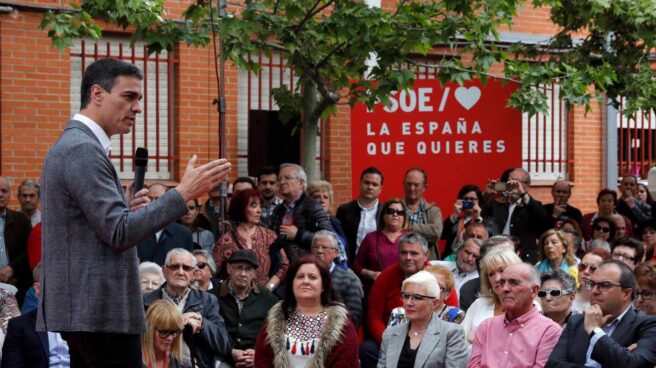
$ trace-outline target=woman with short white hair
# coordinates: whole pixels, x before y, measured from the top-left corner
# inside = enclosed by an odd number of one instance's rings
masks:
[[[436,279],[429,271],[419,271],[403,281],[401,294],[407,322],[386,329],[384,333],[377,367],[445,366],[447,361],[451,367],[466,367],[469,353],[469,349],[464,338],[464,331],[459,325],[443,321],[438,315],[433,312],[439,302],[440,288]]]

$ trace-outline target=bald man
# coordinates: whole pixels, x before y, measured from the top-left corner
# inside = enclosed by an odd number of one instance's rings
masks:
[[[563,180],[557,180],[552,186],[551,192],[554,202],[544,206],[545,211],[551,216],[554,228],[560,228],[565,221],[569,219],[576,221],[580,227],[582,224],[582,212],[578,209],[568,204],[568,200],[570,199],[572,192],[572,185],[569,181]]]

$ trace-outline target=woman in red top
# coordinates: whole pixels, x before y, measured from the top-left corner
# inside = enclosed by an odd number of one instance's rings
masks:
[[[270,277],[270,270],[272,263],[269,249],[278,236],[272,231],[260,225],[262,197],[256,189],[247,189],[238,192],[231,200],[228,211],[230,218],[239,223],[237,227],[231,231],[225,233],[217,242],[213,251],[213,257],[219,270],[224,269],[224,260],[228,259],[234,250],[241,249],[247,249],[252,251],[257,255],[259,266],[256,270],[256,282],[261,285],[265,285],[271,290],[275,289],[284,279],[289,263],[284,250],[280,250],[281,265]]]
[[[367,234],[363,240],[357,253],[354,265],[354,269],[364,282],[365,285],[370,285],[378,276],[382,271],[398,262],[398,240],[404,233],[408,232],[409,222],[406,211],[406,207],[400,199],[395,198],[387,201],[382,205],[378,221],[378,230]]]

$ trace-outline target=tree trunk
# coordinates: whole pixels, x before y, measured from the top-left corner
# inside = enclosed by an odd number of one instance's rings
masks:
[[[301,164],[305,169],[309,180],[316,179],[316,141],[318,134],[318,125],[319,117],[316,111],[318,106],[318,92],[315,84],[308,80],[303,86],[303,110],[302,133],[302,141]]]

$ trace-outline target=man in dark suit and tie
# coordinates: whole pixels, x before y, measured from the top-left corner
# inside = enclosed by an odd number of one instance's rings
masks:
[[[192,157],[178,185],[153,203],[148,204],[147,190],[142,190],[133,195],[130,187],[126,195],[108,154],[112,136],[129,133],[136,121],[136,115],[141,112],[143,74],[136,66],[116,59],[104,58],[91,63],[84,72],[81,89],[81,110],[69,121],[65,130],[51,148],[43,164],[42,177],[42,258],[41,295],[37,317],[37,329],[60,332],[69,345],[72,367],[142,367],[140,336],[147,329],[141,297],[136,245],[146,238],[187,213],[186,202],[201,196],[224,181],[231,167],[225,159],[216,160],[195,168],[196,156]]]
[[[575,315],[570,318],[546,365],[547,368],[577,367],[629,368],[650,367],[656,366],[656,319],[634,309],[632,304],[636,291],[636,281],[632,272],[623,262],[616,260],[607,260],[600,265],[584,286],[589,288],[591,306],[585,309],[583,314]]]

